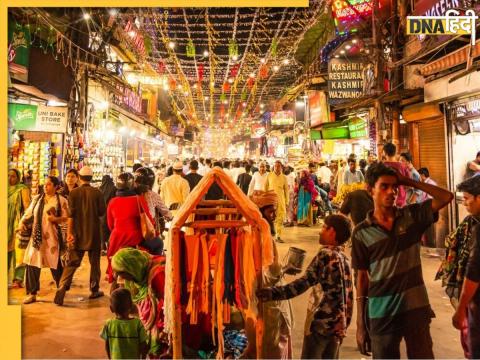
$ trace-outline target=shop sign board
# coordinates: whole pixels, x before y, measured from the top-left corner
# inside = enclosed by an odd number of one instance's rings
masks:
[[[311,91],[308,95],[308,100],[310,120],[310,127],[315,127],[321,124],[329,121],[329,115],[327,102],[327,98],[325,92],[317,91]]]
[[[251,136],[251,138],[260,138],[265,135],[266,131],[266,127],[260,124],[254,124],[256,125],[252,125]]]
[[[413,14],[419,16],[419,15],[430,16],[441,16],[445,15],[448,10],[453,9],[463,8],[467,8],[471,7],[470,0],[416,0]]]
[[[368,135],[368,124],[367,120],[364,119],[359,117],[355,117],[348,120],[348,126],[350,137],[350,138],[354,139],[361,138],[366,138]]]
[[[328,68],[328,82],[329,100],[330,104],[336,104],[354,99],[359,98],[363,95],[363,71],[367,65],[362,59],[340,59],[334,58],[329,61]]]
[[[24,104],[9,103],[8,109],[9,125],[13,129],[18,130],[56,133],[65,133],[67,124],[68,108],[66,107],[58,107],[40,106]]]
[[[336,28],[338,34],[342,35],[348,32],[356,32],[363,26],[370,23],[374,1],[372,0],[334,0],[332,3],[332,12]],[[378,0],[381,20],[385,18],[386,14],[390,14],[389,7],[390,9],[390,0]]]
[[[271,122],[272,126],[282,126],[293,125],[295,121],[293,111],[279,111],[274,113],[271,119]]]
[[[142,99],[141,94],[139,94],[133,90],[125,86],[117,85],[117,90],[123,95],[114,94],[113,98],[113,102],[117,105],[124,107],[131,110],[135,113],[142,113]]]
[[[27,73],[29,64],[29,57],[31,44],[30,33],[29,27],[16,24],[10,21],[8,28],[8,61],[10,70],[14,72]]]
[[[322,139],[348,139],[350,138],[349,129],[348,125],[343,122],[338,122],[336,123],[332,123],[326,124],[322,126],[321,133]]]

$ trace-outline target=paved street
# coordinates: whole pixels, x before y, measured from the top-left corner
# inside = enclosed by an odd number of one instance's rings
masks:
[[[54,286],[51,282],[51,276],[48,270],[42,271],[40,301],[24,307],[23,314],[23,358],[105,358],[104,345],[98,335],[105,319],[111,316],[108,304],[108,297],[88,301],[88,260],[85,256],[83,264],[77,273],[71,291],[67,293],[64,307],[58,307],[53,304]],[[426,256],[422,257],[424,274],[431,302],[437,317],[432,321],[432,335],[434,343],[434,350],[436,358],[464,358],[460,343],[458,333],[451,325],[452,308],[439,283],[432,281],[439,264],[439,259]],[[287,242],[279,245],[280,256],[284,256],[291,245],[307,250],[306,266],[316,252],[318,246],[317,239],[318,228],[287,228],[283,239]],[[303,337],[303,327],[309,290],[305,294],[293,300],[295,323],[293,330],[294,358],[300,356]],[[355,338],[355,318],[341,349],[341,358],[359,358],[360,354],[356,351]],[[24,290],[10,290],[11,304],[20,304],[24,296]],[[102,257],[102,269],[106,269],[106,259]],[[102,282],[102,288],[107,293],[107,282]],[[287,282],[294,277],[287,277]]]

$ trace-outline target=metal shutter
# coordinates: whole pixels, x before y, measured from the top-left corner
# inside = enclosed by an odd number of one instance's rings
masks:
[[[431,177],[441,187],[447,188],[447,171],[445,127],[443,117],[439,117],[431,120],[420,121],[418,130],[420,162],[420,167],[424,167],[428,168]]]

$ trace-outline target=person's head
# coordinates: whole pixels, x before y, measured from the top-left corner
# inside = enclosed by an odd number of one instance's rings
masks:
[[[68,170],[65,176],[65,184],[70,187],[71,187],[77,184],[79,179],[79,174],[77,170],[73,168],[72,168]]]
[[[190,160],[189,168],[192,172],[196,172],[198,170],[199,166],[199,164],[197,160],[192,160],[191,162]]]
[[[348,158],[348,163],[349,169],[351,172],[355,172],[356,170],[356,159],[354,158]]]
[[[369,152],[367,160],[368,164],[371,164],[375,162],[376,161],[376,157],[375,154],[374,154],[371,152]]]
[[[10,169],[8,173],[9,184],[10,186],[14,186],[20,183],[21,179],[21,175],[19,170],[15,169]]]
[[[274,222],[276,218],[276,211],[278,203],[278,195],[273,191],[255,191],[250,198],[257,206],[262,214],[262,215],[267,221],[270,225],[272,233],[274,230]]]
[[[205,164],[209,167],[212,167],[212,159],[208,158],[205,160]]]
[[[260,161],[259,167],[259,171],[261,175],[262,173],[262,175],[266,172],[267,166],[266,168],[266,164],[263,160],[261,163]]]
[[[122,173],[117,177],[116,182],[116,188],[119,190],[126,190],[124,191],[132,190],[134,186],[134,176],[130,173]]]
[[[81,168],[79,172],[79,177],[81,181],[81,182],[86,183],[92,182],[91,181],[93,177],[93,171],[89,166],[85,166]]]
[[[49,176],[45,178],[44,189],[45,194],[50,196],[55,194],[57,190],[60,185],[60,181],[57,177],[53,176]]]
[[[309,171],[307,170],[302,170],[300,174],[300,179],[308,178],[310,175]]]
[[[351,153],[348,157],[348,159],[355,159],[356,160],[357,159],[357,155],[355,153]]]
[[[173,173],[177,175],[181,175],[183,172],[183,163],[180,161],[176,161],[173,165]]]
[[[214,161],[213,163],[213,167],[218,167],[222,168],[222,163],[219,161]]]
[[[386,156],[390,157],[394,157],[396,154],[396,146],[392,143],[386,143],[383,148],[383,151]]]
[[[289,166],[285,166],[284,169],[284,173],[285,175],[289,175],[291,172],[291,167]]]
[[[398,177],[396,171],[382,163],[375,164],[372,164],[368,169],[366,175],[367,189],[371,194],[375,204],[383,208],[389,208],[394,206],[398,191]]]
[[[173,175],[173,166],[169,166],[167,170],[166,176],[168,177],[172,175]]]
[[[316,164],[312,162],[310,162],[308,167],[310,172],[310,173],[314,173],[316,170]]]
[[[477,175],[466,180],[458,185],[457,188],[458,191],[463,192],[463,203],[469,213],[475,216],[480,216],[480,175]]]
[[[251,165],[247,163],[245,166],[245,171],[248,175],[251,171]]]
[[[322,167],[326,165],[327,164],[323,161],[322,160],[319,164],[319,167]]]
[[[204,165],[205,161],[206,160],[202,157],[200,157],[199,160],[200,164]]]
[[[231,162],[227,160],[226,159],[223,163],[223,168],[229,169],[230,167]]]
[[[430,177],[428,168],[424,167],[423,167],[419,169],[418,172],[420,175],[421,179],[423,182]]]
[[[147,192],[152,189],[155,182],[155,174],[152,169],[151,169],[147,167],[141,167],[136,170],[134,174],[134,185],[138,192],[143,194]]]
[[[131,294],[129,290],[125,288],[119,288],[115,290],[110,294],[110,310],[117,315],[124,316],[128,316],[132,308],[133,304]]]
[[[151,256],[147,253],[137,249],[128,247],[121,249],[112,257],[112,261],[111,263],[113,271],[122,278],[128,281],[131,281],[137,284],[143,284],[147,281],[149,262],[150,264]]]
[[[275,160],[274,167],[274,172],[278,174],[282,173],[283,166],[281,162],[282,161],[277,160],[276,162]]]
[[[241,165],[239,160],[237,160],[233,163],[233,167],[236,168],[240,168],[240,164]]]
[[[359,162],[359,165],[361,169],[365,169],[367,165],[367,161],[365,159],[361,159]]]
[[[412,164],[412,159],[413,161],[411,154],[407,152],[402,152],[400,155],[400,162],[404,164],[404,165],[408,167]]]
[[[476,160],[475,160],[479,165],[480,163],[480,151],[478,151],[476,155]]]
[[[346,216],[342,215],[330,215],[325,218],[323,225],[319,234],[319,244],[324,245],[341,246],[349,239],[351,235],[351,231],[352,227],[351,222]]]
[[[136,171],[136,170],[142,167],[142,164],[138,163],[135,163],[132,168],[134,174]]]

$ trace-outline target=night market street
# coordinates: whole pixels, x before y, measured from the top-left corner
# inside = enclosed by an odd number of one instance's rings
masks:
[[[105,320],[111,316],[108,296],[94,300],[88,300],[88,259],[85,258],[75,277],[72,289],[66,295],[64,307],[58,307],[52,303],[55,292],[48,269],[42,271],[39,302],[23,307],[22,339],[23,343],[22,358],[105,358],[104,342],[98,335]],[[440,285],[440,281],[432,281],[439,265],[439,259],[427,256],[423,253],[422,260],[424,277],[432,307],[437,316],[432,322],[431,330],[434,346],[434,353],[437,358],[463,358],[463,352],[460,343],[458,331],[451,326],[451,318],[453,311],[448,299]],[[281,259],[291,245],[308,251],[304,269],[318,249],[318,226],[310,228],[300,227],[285,228],[284,244],[278,244]],[[294,358],[298,358],[301,352],[306,306],[310,290],[292,301],[295,323],[292,331]],[[340,358],[363,358],[356,349],[355,337],[356,327],[355,317],[356,311],[354,311],[354,317],[341,349]],[[9,291],[12,304],[20,304],[24,297],[24,289]],[[108,284],[102,280],[101,287],[104,292],[108,294]],[[106,266],[106,258],[102,256],[102,273]],[[287,275],[286,280],[290,281],[294,278]]]

